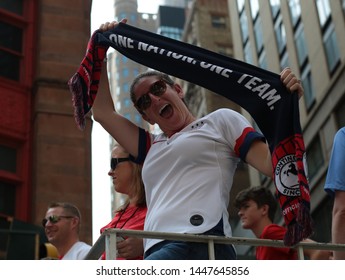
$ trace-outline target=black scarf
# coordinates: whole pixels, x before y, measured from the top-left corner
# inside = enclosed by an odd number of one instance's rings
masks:
[[[287,232],[284,238],[285,244],[291,246],[310,236],[312,230],[310,212],[310,193],[305,171],[306,164],[305,149],[299,118],[298,96],[288,92],[280,80],[280,76],[276,74],[251,65],[189,44],[178,41],[125,24],[121,23],[112,30],[105,32],[95,31],[89,42],[86,55],[77,73],[70,79],[69,83],[73,98],[76,120],[80,128],[83,127],[85,114],[90,110],[97,93],[99,79],[103,60],[109,46],[131,59],[139,63],[206,88],[229,99],[238,104],[249,112],[267,139],[272,157],[273,172],[273,179],[277,190],[277,194],[287,228]]]

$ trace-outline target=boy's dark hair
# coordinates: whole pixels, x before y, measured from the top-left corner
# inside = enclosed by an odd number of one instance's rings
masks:
[[[257,203],[258,207],[262,207],[264,205],[268,205],[269,207],[268,215],[272,222],[273,222],[277,207],[277,203],[275,198],[272,193],[269,189],[261,186],[255,186],[244,190],[238,193],[235,199],[235,207],[239,209],[240,208],[242,207],[244,203],[250,200],[252,200]]]

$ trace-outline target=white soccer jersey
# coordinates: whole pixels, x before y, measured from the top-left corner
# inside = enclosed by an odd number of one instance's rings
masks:
[[[63,256],[62,260],[83,260],[87,255],[91,248],[91,246],[83,242],[79,241],[73,245],[67,253]]]
[[[145,230],[150,231],[199,234],[211,229],[217,225],[219,221],[223,219],[223,228],[225,236],[232,236],[227,209],[229,201],[229,196],[240,153],[245,154],[253,140],[261,139],[262,135],[254,131],[247,120],[241,115],[229,109],[220,109],[192,123],[179,132],[168,138],[163,134],[156,136],[151,135],[151,143],[144,164],[142,173],[146,191],[148,210],[145,223]],[[145,251],[160,241],[156,239],[145,239]]]

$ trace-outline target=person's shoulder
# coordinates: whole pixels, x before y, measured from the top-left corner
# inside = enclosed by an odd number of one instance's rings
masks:
[[[336,137],[338,137],[345,138],[345,127],[340,128],[337,132],[336,135]]]
[[[85,258],[89,252],[91,250],[92,246],[84,242],[80,241],[79,242],[79,246],[77,255],[77,259],[85,259]]]
[[[216,114],[239,114],[239,113],[229,108],[220,108],[214,111],[209,113],[209,115]]]
[[[283,239],[284,235],[286,231],[286,228],[276,224],[271,224],[265,227],[261,236],[261,238],[266,239],[273,239],[278,240]]]
[[[279,230],[277,229],[281,230],[285,230],[286,232],[286,228],[277,224],[273,224],[275,223],[269,225],[266,227],[272,230]]]
[[[69,250],[64,256],[62,259],[65,260],[80,260],[84,259],[90,250],[92,246],[82,241],[77,241]]]
[[[209,118],[223,118],[227,119],[232,118],[244,118],[241,114],[231,109],[227,108],[221,108],[214,111],[209,113],[209,114],[204,117]]]
[[[92,246],[82,241],[78,241],[75,245],[81,250],[89,250]]]
[[[344,147],[343,144],[345,141],[345,127],[343,127],[339,129],[336,133],[334,137],[334,145],[339,145],[339,147]]]
[[[84,242],[81,243],[83,243],[83,247],[86,248],[91,248],[92,246]]]
[[[239,126],[250,126],[249,122],[243,115],[238,112],[228,108],[221,108],[212,112],[205,116],[205,118],[211,120],[211,121],[220,122],[219,124],[225,124],[226,126],[230,125],[233,126],[241,125]]]

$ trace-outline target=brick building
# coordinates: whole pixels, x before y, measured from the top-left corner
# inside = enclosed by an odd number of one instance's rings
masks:
[[[0,258],[7,258],[7,250],[13,234],[3,234],[7,230],[15,230],[15,221],[20,221],[22,230],[37,227],[37,231],[50,201],[67,201],[75,204],[81,209],[82,221],[81,240],[91,243],[92,228],[91,201],[91,135],[92,121],[88,117],[84,131],[79,130],[74,121],[71,97],[67,84],[68,79],[74,74],[85,52],[85,47],[90,36],[90,15],[92,1],[12,0],[0,1],[0,163],[0,227],[2,231],[0,237]]]

